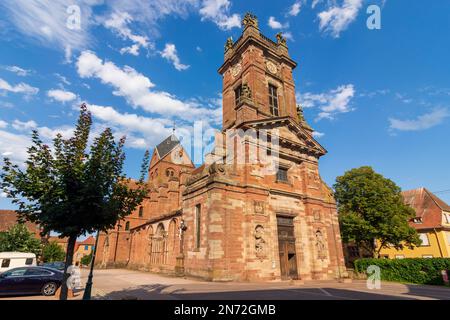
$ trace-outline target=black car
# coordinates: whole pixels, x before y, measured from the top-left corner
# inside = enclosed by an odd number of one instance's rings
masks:
[[[64,271],[65,265],[65,263],[63,262],[48,262],[50,263],[45,263],[41,266],[43,267],[57,270],[61,271]]]
[[[54,295],[60,286],[63,280],[63,273],[54,269],[42,267],[21,267],[12,269],[0,274],[0,295],[13,295],[36,294],[41,294],[45,296],[50,296]]]

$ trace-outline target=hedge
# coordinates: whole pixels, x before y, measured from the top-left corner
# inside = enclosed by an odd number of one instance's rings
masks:
[[[404,259],[359,259],[354,262],[355,270],[359,273],[366,273],[367,268],[371,265],[379,266],[381,270],[381,280],[421,284],[442,285],[444,284],[441,272],[443,270],[450,270],[450,258],[408,258]]]

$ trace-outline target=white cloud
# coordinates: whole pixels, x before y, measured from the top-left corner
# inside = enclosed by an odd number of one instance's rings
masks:
[[[140,48],[148,49],[153,47],[153,44],[151,44],[147,36],[137,35],[133,33],[129,26],[134,20],[131,15],[126,12],[113,12],[107,19],[103,21],[103,25],[107,28],[110,29],[123,39],[133,42],[132,46],[125,47],[120,50],[121,54],[128,53],[133,55],[138,56]]]
[[[352,23],[357,17],[358,13],[362,6],[363,0],[343,0],[342,6],[337,6],[335,3],[330,7],[326,10],[319,13],[318,16],[320,20],[319,28],[322,31],[330,33],[333,37],[338,38],[341,32],[347,29],[350,23]]]
[[[160,51],[161,56],[173,64],[175,68],[179,71],[185,70],[189,68],[191,66],[182,64],[179,57],[178,58],[177,50],[174,44],[168,43],[165,45],[165,49],[161,52]]]
[[[282,32],[282,36],[288,40],[293,41],[294,41],[294,38],[291,32],[287,31],[289,32]]]
[[[0,8],[11,23],[13,23],[18,31],[46,46],[55,47],[62,49],[71,48],[84,48],[92,41],[88,31],[89,22],[91,19],[93,6],[103,3],[103,0],[80,0],[75,2],[81,8],[81,27],[79,30],[67,28],[67,23],[70,16],[67,12],[68,8],[74,4],[73,0],[4,0],[0,2]]]
[[[18,120],[13,120],[11,127],[19,133],[14,133],[0,129],[0,156],[9,158],[14,163],[22,165],[27,158],[27,149],[32,145],[31,136],[31,130],[38,130],[40,136],[45,143],[50,143],[56,136],[59,132],[65,139],[73,135],[74,128],[69,126],[63,126],[55,128],[43,127],[38,127],[38,124],[32,120],[25,122]]]
[[[284,29],[289,27],[289,24],[287,23],[283,24],[278,21],[272,16],[271,16],[268,21],[268,25],[273,29]]]
[[[295,2],[290,8],[289,12],[287,13],[291,16],[296,16],[300,13],[301,9],[301,4],[302,6],[301,2]]]
[[[71,85],[71,82],[65,77],[58,73],[53,74],[62,82],[67,85]]]
[[[314,9],[318,4],[322,2],[322,0],[313,0],[311,6],[312,9]]]
[[[28,76],[31,72],[31,70],[27,70],[17,66],[5,66],[2,68],[8,71],[12,72],[18,75],[19,76],[24,77]]]
[[[312,133],[313,137],[318,139],[322,138],[325,134],[320,132],[315,131]]]
[[[13,124],[12,125],[13,128],[18,131],[29,131],[38,127],[36,122],[32,120],[25,122],[23,122],[19,120],[14,120]]]
[[[212,119],[219,123],[218,111],[200,107],[199,103],[191,102],[184,102],[178,99],[172,94],[162,91],[154,91],[155,85],[147,77],[139,73],[134,69],[128,66],[121,68],[108,61],[103,61],[92,52],[88,51],[84,51],[78,59],[77,64],[78,74],[83,78],[96,78],[100,79],[102,83],[110,85],[115,88],[114,95],[124,97],[130,105],[136,108],[139,107],[146,111],[161,114],[167,116],[176,116],[185,120]]]
[[[66,125],[54,128],[44,127],[38,127],[37,129],[41,137],[42,137],[48,141],[52,140],[59,134],[61,134],[63,138],[67,139],[68,138],[72,136],[73,136],[74,131],[74,127]]]
[[[88,108],[91,112],[93,116],[103,121],[126,128],[130,130],[139,132],[144,133],[150,135],[163,131],[163,135],[169,133],[172,122],[166,119],[157,119],[145,117],[134,114],[129,114],[127,113],[123,114],[118,112],[113,108],[109,106],[101,106],[89,104]]]
[[[315,107],[319,108],[320,112],[316,119],[317,121],[325,118],[329,119],[333,119],[336,114],[348,112],[352,110],[350,104],[351,100],[355,94],[355,87],[351,84],[340,86],[336,89],[330,91],[326,93],[314,94],[309,92],[298,96],[298,99],[301,103],[304,108],[308,108]]]
[[[26,160],[27,156],[27,149],[31,144],[31,137],[20,134],[14,134],[0,129],[0,154],[2,158],[6,157],[15,163],[22,163]]]
[[[450,116],[450,112],[445,108],[438,108],[429,113],[419,116],[415,119],[411,120],[403,120],[392,118],[389,119],[390,125],[390,130],[409,131],[417,131],[426,130],[436,126],[442,123],[446,118]]]
[[[66,125],[54,128],[50,128],[45,126],[39,127],[37,123],[32,120],[26,121],[22,121],[15,119],[12,124],[12,128],[16,130],[16,131],[29,133],[33,130],[37,130],[43,139],[48,142],[54,139],[57,134],[61,134],[64,138],[68,138],[73,134],[74,128],[71,126]]]
[[[204,0],[200,9],[199,12],[203,20],[210,20],[214,22],[219,28],[225,30],[229,30],[235,27],[241,28],[241,18],[239,14],[234,14],[230,15],[230,8],[231,2],[228,0]]]
[[[77,97],[77,95],[69,91],[62,90],[58,89],[52,89],[54,90],[49,90],[46,95],[56,101],[65,103],[67,102],[74,101]]]
[[[26,95],[36,95],[39,91],[39,89],[31,86],[25,83],[20,83],[16,85],[12,85],[0,78],[0,92],[3,91],[15,93],[20,93]]]
[[[8,123],[2,120],[0,120],[0,129],[5,129],[8,125]]]

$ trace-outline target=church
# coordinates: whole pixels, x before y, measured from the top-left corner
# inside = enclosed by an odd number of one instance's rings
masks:
[[[214,149],[205,158],[205,164],[196,168],[175,134],[160,143],[155,149],[150,162],[148,184],[149,193],[140,206],[113,229],[100,234],[96,260],[99,267],[122,267],[179,276],[189,276],[211,281],[253,281],[335,279],[342,277],[345,271],[336,204],[331,190],[320,177],[318,162],[327,152],[313,137],[313,130],[304,119],[302,108],[296,104],[295,86],[292,73],[297,64],[289,55],[286,39],[279,33],[274,41],[260,33],[257,17],[247,13],[243,20],[243,31],[241,37],[235,41],[228,39],[225,45],[224,63],[218,70],[223,79],[223,123],[221,132],[216,135]]]

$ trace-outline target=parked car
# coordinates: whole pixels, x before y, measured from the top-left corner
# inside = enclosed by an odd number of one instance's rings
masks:
[[[50,263],[45,263],[41,266],[44,267],[49,268],[61,271],[64,271],[65,265],[65,263],[63,262],[48,262]]]
[[[36,255],[32,253],[12,252],[0,252],[0,274],[11,269],[18,267],[32,266],[36,266]]]
[[[63,272],[57,271],[58,270],[42,267],[21,267],[12,269],[0,274],[0,295],[16,295],[37,294],[41,294],[45,296],[50,296],[54,295],[63,282]]]

